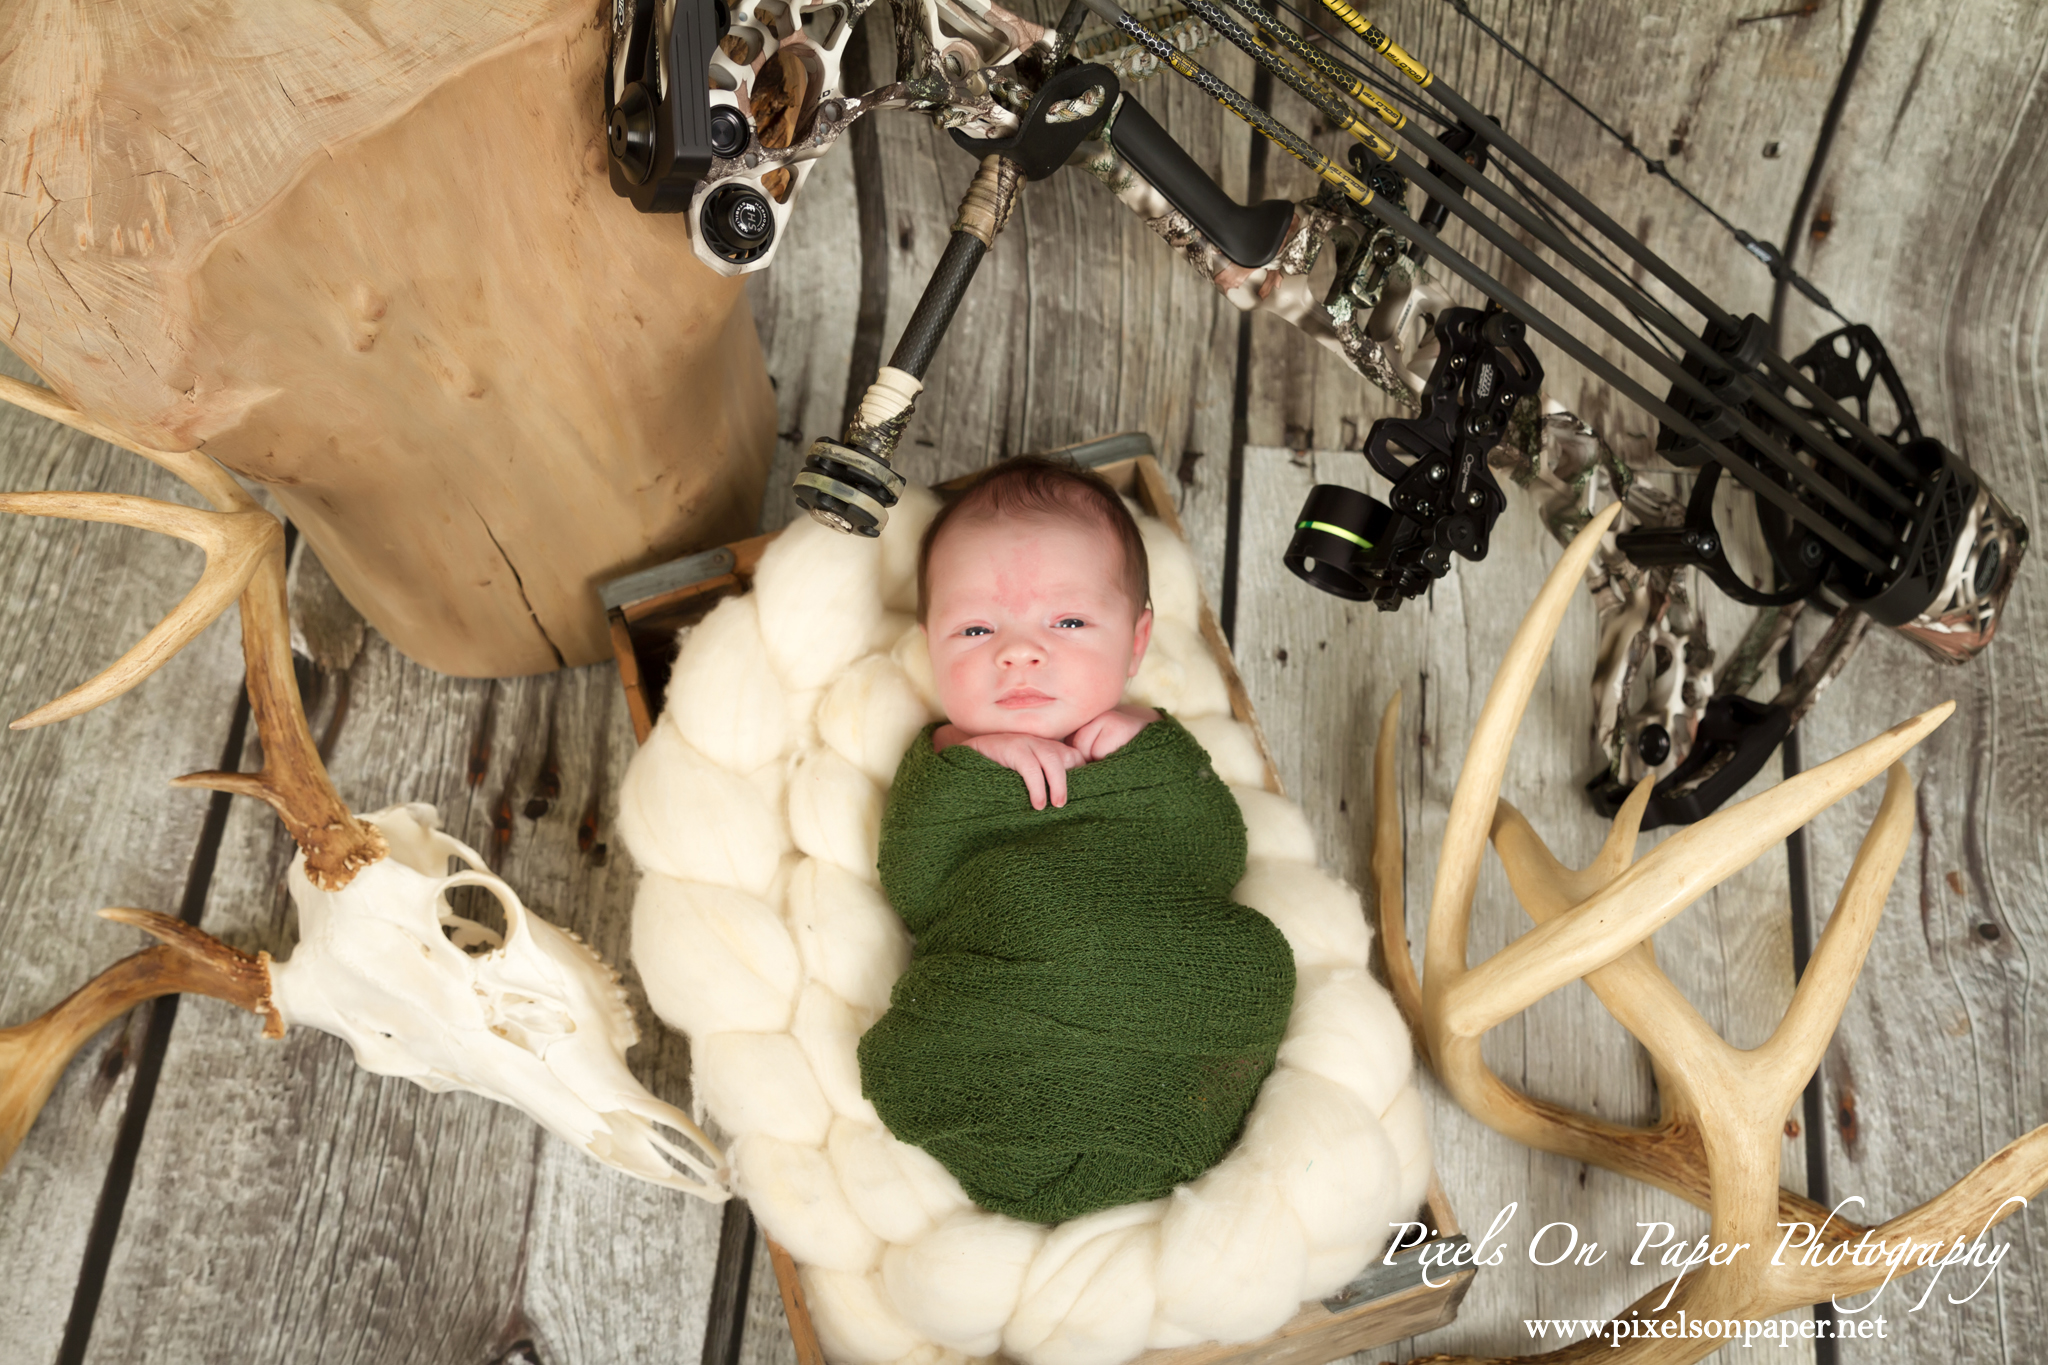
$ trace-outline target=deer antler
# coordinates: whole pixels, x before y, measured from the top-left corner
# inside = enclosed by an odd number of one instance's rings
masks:
[[[0,512],[120,524],[169,534],[201,547],[207,556],[206,570],[186,598],[124,655],[96,677],[11,723],[19,731],[77,716],[132,689],[205,628],[243,592],[269,550],[283,539],[277,519],[258,508],[235,512],[207,511],[136,496],[71,492],[0,493]]]
[[[265,1035],[281,1038],[285,1025],[270,1000],[270,965],[267,953],[249,957],[179,920],[148,910],[115,908],[101,911],[103,917],[141,928],[162,942],[118,962],[37,1019],[0,1032],[0,1169],[9,1162],[76,1050],[99,1029],[139,1003],[167,994],[196,993],[218,998],[266,1017]]]
[[[239,598],[248,695],[262,745],[265,766],[258,774],[202,772],[175,779],[173,786],[213,788],[257,797],[272,805],[305,855],[307,876],[321,890],[339,890],[362,868],[384,856],[384,841],[374,828],[357,820],[331,784],[306,721],[291,666],[282,527],[216,463],[199,451],[165,451],[142,446],[57,401],[48,391],[0,375],[0,398],[121,446],[171,471],[214,505],[212,511],[124,495],[55,492],[0,495],[0,511],[117,523],[177,536],[204,548],[208,561],[198,584],[172,612],[114,664],[86,683],[12,723],[15,729],[42,725],[77,715],[131,690]]]
[[[1778,1187],[1781,1125],[1819,1061],[1853,987],[1913,826],[1912,784],[1898,758],[1949,716],[1953,703],[1912,718],[1851,751],[1672,836],[1639,861],[1632,856],[1650,784],[1640,786],[1618,816],[1600,854],[1584,870],[1565,868],[1499,793],[1510,744],[1571,592],[1613,509],[1586,526],[1553,570],[1495,676],[1453,798],[1434,890],[1422,980],[1414,986],[1398,905],[1382,880],[1381,920],[1392,980],[1421,1020],[1427,1054],[1447,1090],[1481,1121],[1524,1144],[1606,1167],[1670,1191],[1711,1211],[1711,1245],[1750,1248],[1652,1291],[1600,1335],[1535,1360],[1690,1363],[1722,1344],[1699,1335],[1663,1336],[1662,1327],[1689,1319],[1763,1319],[1828,1297],[1859,1293],[1887,1281],[1898,1262],[1820,1256],[1856,1237],[1946,1254],[2003,1217],[2013,1200],[2048,1184],[2048,1125],[2014,1142],[1943,1195],[1868,1231]],[[1794,998],[1768,1042],[1744,1052],[1721,1039],[1657,966],[1649,937],[1706,891],[1881,770],[1888,770],[1886,792]],[[1484,1033],[1580,976],[1651,1054],[1664,1107],[1658,1125],[1644,1130],[1612,1124],[1525,1096],[1495,1077],[1479,1055]],[[1467,933],[1480,862],[1489,833],[1536,927],[1475,969],[1466,963]],[[1392,766],[1381,759],[1374,867],[1399,866],[1384,844],[1399,837]],[[1792,1263],[1779,1265],[1777,1229],[1806,1234]],[[1381,740],[1384,756],[1396,712],[1390,705]]]
[[[517,1106],[589,1155],[637,1177],[718,1201],[729,1196],[724,1155],[688,1115],[645,1091],[623,1060],[637,1033],[616,974],[580,940],[532,915],[472,850],[441,832],[431,806],[395,806],[358,820],[335,792],[308,728],[291,666],[282,527],[204,454],[139,447],[30,386],[0,378],[0,396],[140,453],[175,473],[215,505],[212,511],[120,494],[54,493],[0,495],[0,511],[111,522],[172,534],[203,547],[208,560],[197,587],[144,640],[96,678],[15,723],[34,726],[79,714],[134,687],[238,599],[249,697],[265,756],[260,773],[197,772],[174,782],[260,797],[275,809],[301,850],[286,878],[301,927],[298,947],[285,964],[239,953],[184,923],[145,911],[104,911],[165,941],[116,964],[40,1019],[0,1034],[0,1168],[9,1160],[77,1048],[103,1025],[142,1000],[177,991],[214,995],[267,1015],[266,1034],[281,1037],[288,1022],[317,1027],[347,1040],[363,1067],[439,1089],[462,1088]],[[446,903],[448,888],[484,884],[498,897],[513,928],[468,951],[447,936],[461,921]],[[383,828],[404,851],[393,859]],[[469,868],[447,876],[451,857]]]
[[[282,527],[216,463],[198,451],[175,452],[147,448],[59,403],[49,392],[0,375],[0,398],[123,447],[169,470],[214,505],[211,511],[135,496],[66,492],[0,494],[0,512],[114,523],[170,534],[201,546],[208,560],[199,582],[178,606],[110,667],[80,686],[11,723],[16,730],[67,719],[114,699],[143,681],[239,598],[248,694],[262,744],[264,766],[261,774],[198,773],[173,780],[173,785],[210,787],[260,796],[276,810],[305,856],[308,877],[322,889],[337,890],[387,851],[381,834],[355,818],[332,786],[309,731],[291,668]],[[140,1002],[165,994],[187,992],[213,995],[267,1015],[266,1034],[282,1036],[284,1021],[269,1001],[268,955],[250,958],[180,921],[144,910],[107,910],[104,915],[143,928],[164,942],[117,962],[40,1018],[0,1033],[0,1168],[5,1166],[76,1050],[101,1027]]]

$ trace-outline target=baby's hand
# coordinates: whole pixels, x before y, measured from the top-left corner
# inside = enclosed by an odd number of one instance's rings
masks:
[[[1067,799],[1066,771],[1087,761],[1078,749],[1056,740],[1016,733],[996,733],[967,737],[948,724],[935,737],[935,750],[961,743],[997,763],[1018,773],[1024,780],[1034,810],[1045,810],[1049,799],[1053,807],[1064,807]]]
[[[1069,739],[1073,747],[1087,763],[1096,761],[1116,752],[1147,725],[1160,719],[1159,712],[1148,707],[1124,704],[1110,710],[1079,728]]]

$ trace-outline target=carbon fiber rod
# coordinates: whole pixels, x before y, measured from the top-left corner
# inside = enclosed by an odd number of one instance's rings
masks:
[[[1583,250],[1530,209],[1357,80],[1345,69],[1253,0],[1229,0],[1230,5],[1279,40],[1329,88],[1318,94],[1289,74],[1284,59],[1224,15],[1213,0],[1188,0],[1188,8],[1351,131],[1357,123],[1327,101],[1350,96],[1455,177],[1625,305],[1648,304],[1643,316],[1696,359],[1726,373],[1734,371],[1728,361],[1647,292]],[[1755,393],[1761,405],[1811,447],[1903,511],[1913,505],[1855,455],[1843,449],[1801,411],[1765,387]],[[1846,414],[1831,399],[1800,376],[1792,381],[1820,408],[1867,443],[1894,469],[1915,481],[1920,476],[1887,439]],[[1385,141],[1353,132],[1385,158]],[[1775,373],[1789,367],[1772,352],[1765,361]],[[1412,180],[1423,181],[1410,164],[1395,167]],[[1478,134],[1490,143],[1491,121]]]
[[[1735,423],[1740,436],[1851,522],[1876,538],[1880,549],[1897,549],[1897,541],[1891,530],[1852,502],[1835,485],[1816,477],[1736,406],[1714,394],[1708,385],[1668,357],[1475,207],[1453,194],[1448,199],[1452,212],[1481,236],[1557,293],[1561,298],[1690,395],[1723,409]],[[1897,510],[1910,511],[1914,505],[1877,474],[1802,419],[1787,422],[1800,437]],[[1442,202],[1448,191],[1408,156],[1398,153],[1394,166]],[[1764,405],[1783,415],[1797,412],[1781,399]],[[1752,385],[1751,393],[1762,401],[1770,391]]]
[[[1729,415],[1743,439],[1852,523],[1874,537],[1879,549],[1894,550],[1899,544],[1889,528],[1854,503],[1833,484],[1816,476],[1735,406],[1714,394],[1708,385],[1659,350],[1477,208],[1452,193],[1405,153],[1398,153],[1393,165],[1450,208],[1453,214],[1601,328],[1694,398],[1714,404]],[[1751,393],[1775,412],[1805,441],[1899,511],[1910,511],[1913,505],[1885,480],[1802,419],[1786,418],[1797,411],[1770,393],[1767,388],[1753,384]]]
[[[1750,463],[1738,456],[1503,284],[1417,225],[1402,210],[1383,203],[1358,178],[1340,168],[1229,85],[1135,21],[1112,0],[1087,0],[1090,8],[1266,136],[1315,169],[1320,176],[1442,262],[1452,272],[1498,302],[1534,330],[1666,425],[1697,441],[1730,475],[1868,572],[1882,576],[1888,567],[1844,531]]]
[[[1696,331],[1679,321],[1660,301],[1632,281],[1588,262],[1556,232],[1555,226],[1534,216],[1530,209],[1487,180],[1434,137],[1410,126],[1407,116],[1366,85],[1355,72],[1310,43],[1300,33],[1254,0],[1228,0],[1229,4],[1311,70],[1290,74],[1284,62],[1261,37],[1237,26],[1212,0],[1190,0],[1189,8],[1350,130],[1356,123],[1340,108],[1332,108],[1329,101],[1348,97],[1376,115],[1388,130],[1400,133],[1468,186],[1479,190],[1490,202],[1598,281],[1602,287],[1632,308],[1638,302],[1645,305],[1659,329],[1703,359],[1725,369],[1721,356],[1699,340]],[[1302,74],[1328,88],[1319,94],[1299,83]],[[1355,133],[1384,158],[1382,140]]]
[[[1456,195],[1444,196],[1440,182],[1410,155],[1397,151],[1391,161],[1396,170],[1419,185],[1488,240],[1535,273],[1562,296],[1695,397],[1724,406],[1737,418],[1745,439],[1773,453],[1774,442],[1759,434],[1732,404],[1726,403],[1612,314],[1532,263],[1536,259],[1510,235],[1481,225],[1491,221]],[[1590,258],[1532,213],[1518,212],[1522,206],[1453,153],[1446,159],[1435,139],[1411,130],[1403,134],[1470,187],[1481,189],[1483,197],[1619,300],[1627,294]],[[1914,505],[1854,453],[1844,449],[1804,413],[1766,385],[1754,385],[1750,396],[1804,443],[1902,512]],[[1724,373],[1744,374],[1692,331],[1665,329],[1689,354]],[[1872,433],[1875,447],[1901,470],[1918,478],[1889,441]]]
[[[1454,193],[1424,166],[1353,117],[1342,106],[1343,96],[1321,84],[1242,28],[1212,0],[1185,0],[1187,7],[1424,190],[1484,238],[1681,389],[1728,412],[1742,437],[1887,551],[1898,547],[1891,529],[1852,502],[1835,485],[1816,477],[1739,409],[1720,398],[1701,379],[1689,373],[1464,198]],[[1601,266],[1585,257],[1547,223],[1541,223],[1434,138],[1409,132],[1407,136],[1532,233],[1619,298],[1623,293]],[[1805,420],[1796,410],[1765,388],[1756,387],[1755,397],[1805,442],[1900,512],[1913,507],[1892,485]],[[1734,369],[1725,358],[1687,331],[1673,333],[1699,357],[1725,373]],[[1244,0],[1231,2],[1285,42],[1292,34]]]
[[[1514,138],[1492,124],[1453,88],[1438,80],[1384,32],[1344,0],[1321,0],[1324,6],[1367,41],[1365,42],[1472,129],[1488,128],[1487,141],[1530,174],[1580,216],[1655,275],[1711,323],[1731,330],[1736,320],[1681,273],[1618,224]]]

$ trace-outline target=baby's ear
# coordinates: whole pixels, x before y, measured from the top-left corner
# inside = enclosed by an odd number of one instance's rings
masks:
[[[1148,606],[1140,615],[1134,628],[1133,647],[1133,654],[1126,677],[1135,677],[1140,668],[1151,638],[1153,623],[1153,612]]]

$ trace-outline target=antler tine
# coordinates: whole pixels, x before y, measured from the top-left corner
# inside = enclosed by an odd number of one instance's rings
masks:
[[[200,450],[170,451],[142,445],[58,400],[53,391],[0,375],[0,399],[137,454],[176,475],[223,512],[238,512],[258,509],[257,505],[226,470]]]
[[[1370,858],[1382,952],[1389,989],[1417,1047],[1428,1056],[1420,987],[1406,926],[1405,905],[1405,875],[1396,745],[1402,696],[1398,689],[1383,710],[1374,757],[1374,837]]]
[[[1557,858],[1519,810],[1504,798],[1497,802],[1490,838],[1508,876],[1511,891],[1537,924],[1546,923],[1611,883],[1632,863],[1634,846],[1655,778],[1646,778],[1624,803],[1598,856],[1584,869],[1571,869]]]
[[[1883,1247],[1909,1241],[1914,1255],[1950,1256],[2048,1179],[2048,1125],[2013,1143],[1948,1192],[1911,1213],[1865,1231],[1779,1188],[1779,1126],[1838,1022],[1913,829],[1912,784],[1898,758],[1953,712],[1949,703],[1909,720],[1827,763],[1677,834],[1632,866],[1626,865],[1635,819],[1626,811],[1594,865],[1577,873],[1559,863],[1513,806],[1497,802],[1492,833],[1513,885],[1538,925],[1485,963],[1427,995],[1441,1077],[1462,1105],[1498,1131],[1533,1146],[1608,1166],[1707,1206],[1716,1245],[1755,1248],[1772,1243],[1774,1226],[1806,1230],[1821,1256],[1784,1263],[1779,1256],[1733,1256],[1659,1288],[1612,1329],[1535,1360],[1561,1363],[1593,1359],[1671,1365],[1698,1360],[1719,1343],[1656,1332],[1679,1315],[1759,1320],[1819,1299],[1861,1292],[1885,1282],[1904,1261]],[[1647,937],[1709,887],[1883,767],[1887,786],[1814,958],[1770,1041],[1752,1051],[1737,1050],[1713,1031],[1656,965]],[[1654,1129],[1627,1131],[1518,1094],[1484,1067],[1477,1043],[1486,1030],[1576,975],[1582,976],[1657,1062],[1666,1114]],[[1879,1255],[1843,1259],[1838,1248],[1857,1237],[1880,1239]]]
[[[204,772],[175,779],[173,785],[214,789],[254,796],[272,805],[305,856],[305,874],[322,890],[339,890],[361,868],[384,856],[386,844],[374,827],[356,820],[332,785],[308,728],[291,666],[282,526],[248,496],[226,471],[200,451],[165,451],[140,445],[58,401],[50,391],[0,376],[0,398],[132,451],[173,472],[217,507],[211,512],[144,498],[105,494],[49,493],[0,495],[0,511],[123,523],[179,536],[207,549],[208,563],[199,583],[176,610],[103,674],[14,723],[17,728],[65,719],[118,696],[145,678],[239,597],[247,688],[263,749],[264,769],[256,774]]]
[[[1966,1243],[2003,1220],[2048,1184],[2048,1123],[2013,1140],[1943,1193],[1873,1229],[1870,1236],[1896,1245],[1902,1240],[1948,1246],[1959,1239]],[[1801,1296],[1799,1303],[1860,1292],[1881,1282],[1888,1267],[1881,1261],[1857,1277],[1854,1266],[1798,1265],[1789,1293]]]
[[[1648,789],[1635,791],[1592,867],[1576,873],[1559,863],[1512,806],[1495,798],[1492,831],[1513,884],[1539,925],[1479,968],[1459,972],[1447,983],[1425,979],[1425,1012],[1438,1074],[1467,1109],[1516,1141],[1623,1171],[1722,1213],[1707,1159],[1700,1098],[1732,1088],[1737,1074],[1764,1064],[1726,1045],[1656,965],[1647,936],[1713,884],[1917,742],[1950,708],[1938,708],[1803,776],[1669,841],[1633,867],[1628,863]],[[1573,977],[1585,977],[1620,1021],[1648,1046],[1660,1078],[1666,1113],[1653,1129],[1630,1129],[1522,1096],[1485,1067],[1478,1045],[1483,1033]],[[1773,1175],[1766,1209],[1808,1222],[1817,1210],[1805,1199],[1778,1188]],[[1469,916],[1469,891],[1446,903],[1441,872],[1436,910]],[[1744,1160],[1737,1185],[1753,1184],[1757,1161]],[[1497,723],[1503,689],[1498,682],[1486,710]],[[1507,701],[1510,707],[1527,695],[1527,675]],[[1868,862],[1863,884],[1877,874],[1878,862]],[[1526,624],[1516,646],[1526,646],[1533,635]],[[1508,729],[1496,724],[1496,747]],[[1497,790],[1497,770],[1485,780]]]
[[[1662,1111],[1658,1123],[1648,1128],[1627,1127],[1522,1095],[1489,1071],[1485,1082],[1473,1081],[1470,1074],[1485,1067],[1475,1047],[1460,1047],[1452,1054],[1468,1088],[1483,1087],[1489,1109],[1478,1116],[1499,1129],[1495,1116],[1513,1107],[1515,1140],[1571,1159],[1594,1164],[1663,1189],[1703,1209],[1711,1208],[1711,1188],[1693,1088],[1671,1065],[1668,1045],[1649,1049]],[[1653,783],[1647,778],[1627,800],[1601,853],[1587,869],[1573,871],[1557,861],[1519,812],[1505,800],[1499,803],[1493,839],[1517,898],[1538,924],[1558,918],[1621,872]],[[1703,1017],[1657,964],[1652,943],[1646,939],[1583,979],[1613,1016],[1636,1037],[1683,1033],[1694,1047],[1720,1046]],[[1797,1192],[1780,1189],[1777,1212],[1781,1221],[1817,1223],[1828,1211]],[[1855,1235],[1862,1226],[1837,1218],[1836,1225]]]
[[[266,1017],[265,1035],[281,1038],[284,1022],[271,1004],[268,954],[251,957],[174,918],[142,909],[107,909],[101,916],[145,930],[161,942],[114,964],[36,1020],[0,1032],[0,1169],[8,1164],[77,1049],[104,1026],[139,1003],[165,994],[196,993],[218,998]]]
[[[1913,784],[1902,763],[1892,763],[1879,811],[1865,835],[1827,923],[1785,1013],[1772,1035],[1753,1055],[1764,1075],[1790,1096],[1804,1086],[1833,1035],[1873,939],[1890,887],[1910,840],[1914,823]]]
[[[1712,1196],[1701,1135],[1693,1120],[1693,1100],[1687,1083],[1672,1076],[1659,1049],[1651,1049],[1664,1111],[1655,1128],[1628,1127],[1526,1095],[1494,1074],[1481,1055],[1480,1034],[1443,1026],[1443,1011],[1462,994],[1455,989],[1436,998],[1442,1047],[1437,1073],[1460,1103],[1484,1122],[1525,1145],[1614,1170],[1659,1186],[1705,1209]],[[1578,872],[1561,864],[1510,802],[1497,802],[1492,835],[1515,895],[1539,926],[1556,921],[1614,878],[1590,880],[1601,863],[1614,863],[1619,842],[1611,836],[1595,866]],[[1631,1032],[1661,1010],[1675,1011],[1676,1027],[1694,1045],[1712,1033],[1690,1004],[1657,967],[1650,945],[1642,941],[1585,979],[1603,1002]],[[1626,807],[1616,829],[1630,825]],[[1629,803],[1639,812],[1644,803],[1632,795]]]
[[[1646,778],[1627,799],[1600,854],[1585,869],[1573,870],[1559,861],[1521,813],[1503,798],[1497,805],[1492,838],[1516,899],[1539,926],[1558,919],[1614,882],[1628,868],[1634,840],[1654,782]],[[1708,1027],[1674,984],[1657,967],[1652,940],[1645,938],[1584,978],[1618,1021],[1635,1033],[1632,1017],[1664,1019],[1666,1008],[1679,1009],[1695,1031],[1708,1031]],[[1652,1052],[1660,1086],[1669,1100],[1672,1090],[1663,1062]]]
[[[1451,803],[1431,904],[1424,968],[1423,997],[1447,988],[1465,973],[1469,919],[1487,836],[1514,735],[1557,630],[1586,566],[1600,548],[1600,539],[1621,508],[1617,502],[1592,517],[1553,567],[1498,669],[1475,728]]]
[[[1910,719],[1838,757],[1680,831],[1567,915],[1535,928],[1448,987],[1442,1023],[1458,1034],[1481,1033],[1564,985],[1606,964],[1671,920],[1699,896],[1907,752],[1953,712],[1950,701]]]
[[[170,534],[203,548],[207,562],[199,581],[180,604],[112,665],[85,683],[11,723],[18,730],[69,719],[123,694],[145,679],[214,620],[241,595],[267,553],[282,545],[282,528],[273,516],[254,506],[239,512],[206,511],[137,496],[67,492],[0,494],[0,512],[119,524]]]
[[[261,799],[273,808],[303,854],[305,875],[318,889],[333,891],[346,886],[358,870],[381,859],[388,850],[384,839],[374,826],[356,819],[333,786],[308,726],[291,662],[282,539],[259,563],[240,599],[240,610],[247,690],[262,745],[263,767],[259,773],[199,772],[173,779],[172,786],[228,791]]]
[[[1656,784],[1655,776],[1645,776],[1631,792],[1614,818],[1608,837],[1600,851],[1581,875],[1597,880],[1595,885],[1603,885],[1620,875],[1633,862],[1635,849],[1640,837],[1641,825]]]

